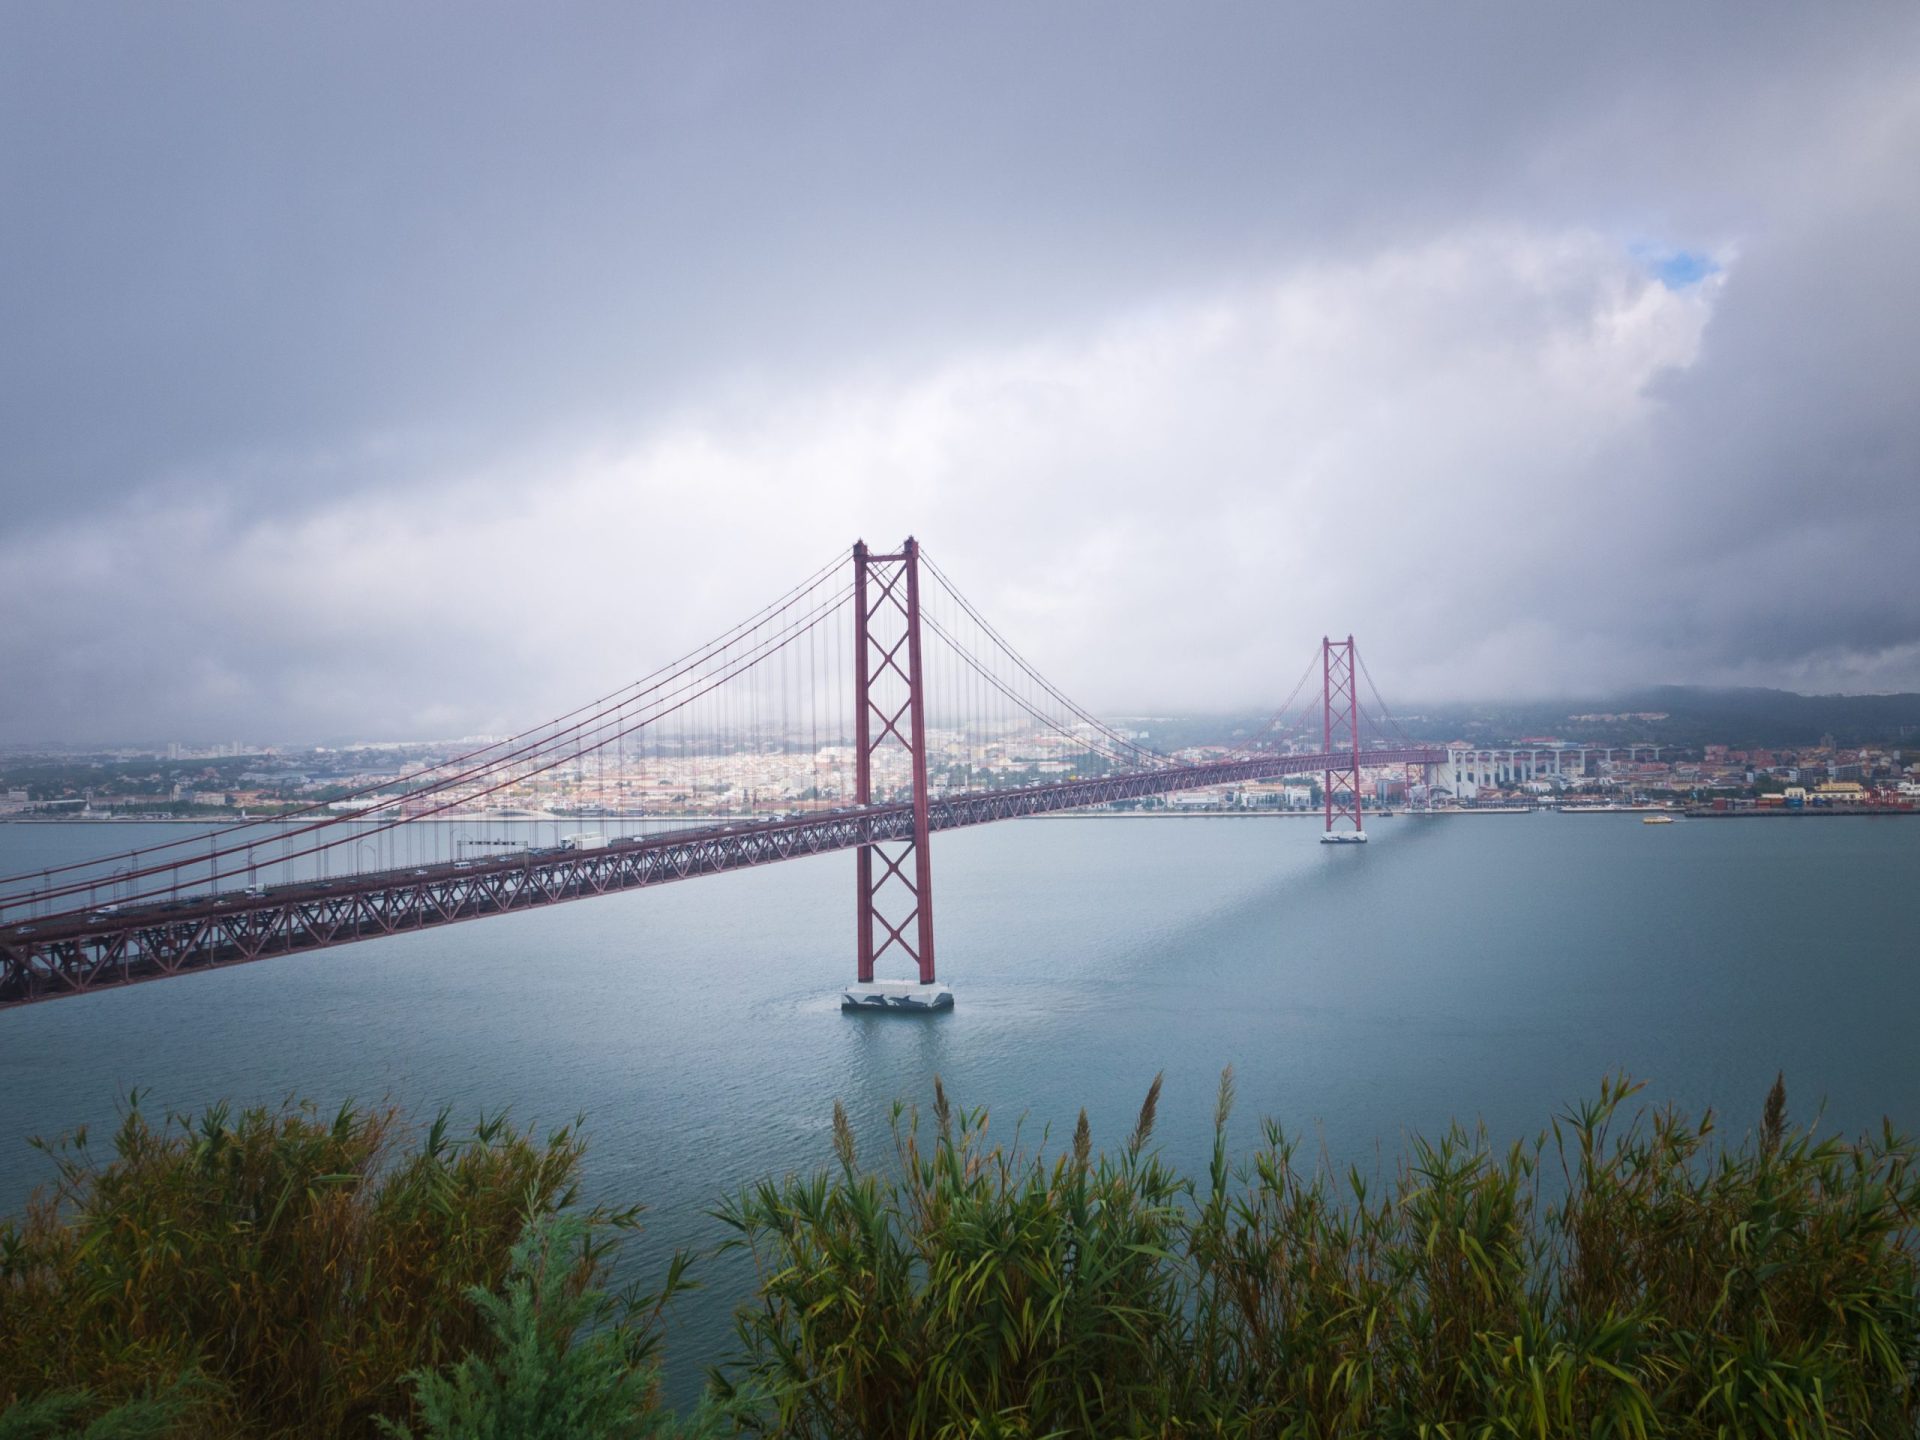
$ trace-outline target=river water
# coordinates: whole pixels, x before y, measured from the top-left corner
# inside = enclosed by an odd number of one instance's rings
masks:
[[[1044,818],[940,835],[934,843],[940,974],[957,990],[957,1009],[939,1017],[842,1015],[835,987],[851,977],[853,858],[833,855],[0,1013],[0,1211],[13,1211],[48,1171],[26,1137],[110,1123],[130,1087],[150,1087],[152,1109],[307,1095],[325,1104],[390,1097],[423,1117],[447,1103],[464,1119],[499,1109],[544,1126],[587,1115],[589,1195],[649,1205],[649,1231],[630,1264],[650,1274],[674,1246],[711,1246],[722,1233],[706,1212],[721,1193],[759,1176],[813,1168],[828,1158],[831,1104],[842,1099],[868,1154],[881,1154],[892,1100],[927,1101],[936,1071],[959,1103],[991,1106],[997,1133],[1050,1126],[1063,1139],[1084,1104],[1099,1143],[1120,1144],[1155,1071],[1167,1072],[1158,1134],[1171,1159],[1197,1166],[1206,1144],[1218,1071],[1231,1062],[1240,1081],[1235,1133],[1244,1148],[1269,1114],[1340,1162],[1389,1165],[1406,1132],[1481,1119],[1499,1140],[1525,1136],[1620,1069],[1650,1081],[1649,1094],[1750,1127],[1777,1068],[1786,1070],[1792,1113],[1855,1131],[1882,1118],[1920,1129],[1920,821],[1840,818],[1685,822],[1654,828],[1631,815],[1400,817],[1374,823],[1369,847],[1320,847],[1311,821],[1275,818]],[[682,1302],[669,1343],[670,1393],[685,1400],[725,1343],[729,1312],[747,1283],[736,1262],[703,1266],[708,1288]],[[0,824],[0,873],[178,836],[175,826]]]

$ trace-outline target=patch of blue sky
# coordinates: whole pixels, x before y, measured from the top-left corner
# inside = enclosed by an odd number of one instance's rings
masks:
[[[1652,275],[1669,290],[1678,291],[1691,287],[1721,272],[1722,266],[1708,254],[1641,242],[1630,246],[1630,253],[1645,266]]]

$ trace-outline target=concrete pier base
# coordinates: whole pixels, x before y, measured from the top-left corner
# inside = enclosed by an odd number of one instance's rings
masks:
[[[842,1009],[848,1011],[928,1012],[952,1009],[955,998],[951,989],[943,983],[923,984],[913,981],[889,981],[857,982],[845,988],[842,997]]]

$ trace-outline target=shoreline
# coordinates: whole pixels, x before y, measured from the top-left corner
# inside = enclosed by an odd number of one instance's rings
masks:
[[[1889,818],[1920,815],[1920,808],[1888,806],[1818,806],[1800,807],[1771,806],[1764,808],[1751,808],[1718,810],[1708,809],[1688,809],[1682,812],[1685,818],[1693,819],[1844,817],[1849,818]]]

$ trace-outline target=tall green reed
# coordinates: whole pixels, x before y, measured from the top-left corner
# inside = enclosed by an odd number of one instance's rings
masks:
[[[443,1112],[412,1147],[394,1110],[343,1107],[328,1117],[305,1105],[232,1111],[225,1106],[152,1124],[134,1096],[104,1158],[90,1151],[85,1132],[42,1147],[54,1164],[55,1182],[19,1219],[0,1224],[0,1411],[17,1399],[81,1390],[107,1401],[176,1390],[183,1376],[193,1380],[183,1434],[307,1437],[372,1435],[375,1417],[409,1414],[405,1373],[446,1363],[484,1340],[481,1319],[467,1292],[500,1284],[526,1220],[573,1205],[583,1142],[575,1126],[538,1139],[494,1116],[456,1137]],[[595,1212],[601,1238],[575,1260],[583,1285],[636,1212]]]
[[[759,1276],[698,1426],[785,1437],[1179,1436],[1489,1440],[1493,1437],[1909,1437],[1920,1414],[1920,1242],[1915,1144],[1887,1127],[1853,1141],[1790,1125],[1783,1082],[1774,1085],[1754,1133],[1724,1140],[1714,1119],[1638,1107],[1639,1086],[1613,1079],[1527,1144],[1495,1148],[1482,1130],[1451,1127],[1378,1177],[1307,1161],[1277,1124],[1238,1162],[1227,1144],[1235,1093],[1223,1074],[1205,1172],[1182,1176],[1153,1149],[1159,1078],[1123,1144],[1097,1152],[1084,1112],[1061,1152],[992,1138],[987,1112],[955,1107],[936,1078],[930,1120],[896,1105],[879,1165],[864,1159],[843,1109],[834,1107],[832,1164],[816,1174],[749,1186],[717,1212]],[[442,1117],[409,1149],[393,1112],[282,1107],[149,1124],[134,1104],[101,1162],[76,1140],[53,1147],[56,1190],[0,1229],[0,1431],[235,1436],[370,1435],[381,1418],[445,1434],[512,1433],[531,1414],[557,1435],[660,1430],[651,1370],[660,1303],[685,1282],[677,1261],[659,1297],[603,1295],[610,1259],[635,1212],[590,1211],[568,1222],[583,1144],[571,1126],[541,1140],[492,1119],[456,1142]]]
[[[1384,1181],[1301,1162],[1294,1141],[1271,1123],[1251,1156],[1233,1164],[1226,1138],[1234,1097],[1231,1071],[1222,1077],[1209,1167],[1194,1180],[1175,1174],[1149,1149],[1158,1079],[1125,1146],[1096,1157],[1084,1118],[1061,1156],[990,1143],[986,1112],[953,1109],[936,1080],[932,1135],[913,1110],[894,1110],[890,1167],[863,1167],[843,1111],[836,1107],[834,1169],[748,1188],[719,1212],[758,1267],[759,1295],[738,1314],[738,1357],[715,1380],[751,1431],[782,1436],[1192,1435],[1298,1437],[1912,1436],[1920,1406],[1920,1297],[1914,1144],[1888,1129],[1854,1142],[1787,1130],[1783,1087],[1770,1096],[1758,1135],[1722,1145],[1711,1116],[1692,1124],[1671,1110],[1629,1110],[1639,1087],[1614,1079],[1531,1143],[1496,1149],[1479,1129],[1419,1141]]]

